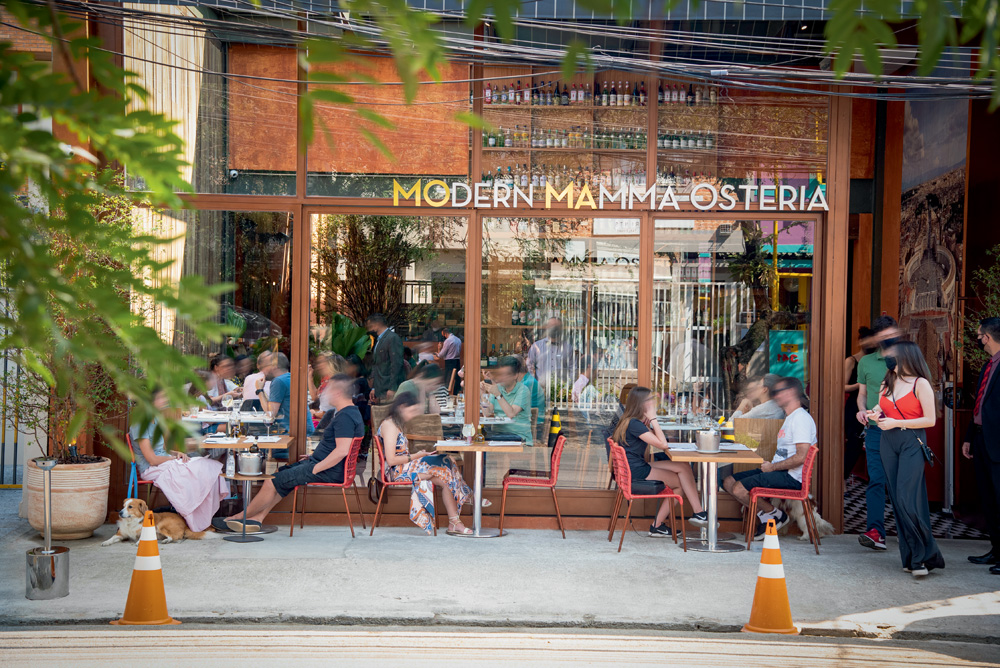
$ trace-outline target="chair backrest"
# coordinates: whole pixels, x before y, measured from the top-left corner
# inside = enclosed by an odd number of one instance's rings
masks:
[[[453,368],[447,388],[449,394],[454,394],[455,384],[458,369]]]
[[[130,452],[131,459],[131,463],[135,466],[135,458],[133,442],[130,433],[126,432],[125,435],[125,441],[127,445]]]
[[[813,470],[818,452],[818,446],[812,445],[809,449],[804,459],[802,471],[802,493],[808,497],[813,475]]]
[[[386,462],[383,442],[380,436],[376,434],[373,434],[372,439],[376,451],[378,466],[378,474],[379,480],[383,483],[388,483],[389,481],[386,475]]]
[[[344,475],[343,482],[347,483],[354,480],[356,473],[358,457],[363,440],[363,437],[355,437],[352,441],[344,468]]]
[[[551,466],[549,480],[554,484],[558,479],[558,474],[560,463],[566,440],[565,436],[559,435],[555,444],[551,456]]]
[[[631,498],[632,487],[631,472],[629,468],[625,451],[622,447],[610,439],[608,439],[612,463],[616,481],[619,489],[627,499]]]
[[[372,423],[371,428],[373,434],[377,432],[378,428],[385,419],[389,412],[390,406],[386,405],[370,405],[371,413],[371,419]]]
[[[752,445],[751,440],[757,443],[756,454],[766,461],[771,461],[775,453],[778,433],[784,421],[780,419],[746,418],[733,418],[734,437],[735,441],[747,445]],[[757,468],[756,464],[736,464],[733,472],[738,472]]]
[[[426,414],[417,416],[406,423],[404,431],[409,441],[430,441],[435,442],[443,439],[443,429],[440,414]]]

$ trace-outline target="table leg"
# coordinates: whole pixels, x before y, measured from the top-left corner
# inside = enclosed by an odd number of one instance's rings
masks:
[[[260,536],[252,534],[248,536],[246,533],[246,526],[247,512],[251,491],[251,480],[244,480],[244,491],[243,530],[240,535],[236,535],[224,536],[224,540],[232,542],[242,543],[259,542],[264,539]]]
[[[475,462],[473,496],[473,533],[464,535],[464,537],[479,538],[487,538],[498,537],[501,535],[498,529],[484,529],[482,526],[482,493],[484,474],[484,453],[478,450],[475,454]]]
[[[701,505],[707,510],[709,506],[709,492],[708,488],[709,474],[708,470],[709,462],[698,462],[699,470],[699,478],[698,482],[700,490]],[[708,536],[707,527],[702,527],[698,530],[685,532],[689,540],[695,540],[704,542],[708,542]],[[717,532],[716,541],[728,541],[734,539],[736,535],[728,532]],[[717,483],[717,469],[712,478]]]
[[[708,517],[707,540],[689,544],[689,549],[706,552],[736,552],[745,550],[743,545],[727,542],[718,541],[717,522],[717,498],[718,494],[717,473],[718,466],[716,462],[705,462],[705,479],[702,486],[707,488],[707,503],[706,508]]]

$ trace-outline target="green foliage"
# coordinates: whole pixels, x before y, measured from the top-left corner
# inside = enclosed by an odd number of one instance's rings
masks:
[[[895,49],[897,44],[893,28],[904,18],[915,17],[919,44],[918,73],[923,76],[931,74],[947,48],[978,44],[976,77],[980,79],[992,78],[993,90],[990,109],[995,110],[1000,104],[1000,0],[915,0],[910,13],[905,17],[899,16],[899,2],[891,0],[833,0],[828,7],[834,16],[825,25],[826,53],[834,54],[833,69],[840,78],[849,72],[855,55],[860,52],[868,71],[877,77],[882,75],[882,58],[879,49]]]
[[[89,74],[95,85],[50,70],[50,64],[13,51],[9,43],[0,41],[0,259],[0,282],[7,296],[7,308],[0,314],[1,346],[10,350],[36,384],[36,393],[51,394],[56,438],[55,449],[91,418],[93,429],[103,414],[101,406],[117,396],[135,400],[133,422],[159,417],[175,444],[185,435],[170,424],[150,402],[150,384],[162,384],[175,406],[185,401],[184,384],[192,379],[199,360],[189,359],[160,339],[132,306],[133,301],[164,305],[204,340],[219,339],[222,330],[209,323],[218,311],[213,296],[231,288],[225,284],[207,288],[200,277],[185,277],[176,285],[158,285],[144,280],[170,265],[155,258],[159,248],[170,241],[136,233],[130,215],[133,206],[148,204],[126,189],[116,171],[103,168],[109,160],[125,165],[148,185],[147,203],[173,208],[184,206],[176,193],[188,188],[180,176],[182,143],[167,117],[129,106],[147,95],[92,37],[53,42],[66,58],[89,59]],[[48,8],[8,0],[4,5],[20,22],[32,22],[56,35],[73,35],[78,26],[49,13]],[[49,118],[77,139],[64,143],[42,124]]]
[[[971,282],[976,299],[981,306],[975,309],[969,308],[966,313],[965,329],[963,340],[959,343],[966,361],[973,369],[977,369],[986,363],[989,356],[977,344],[977,333],[980,321],[988,317],[1000,317],[1000,244],[987,251],[993,261],[991,265],[974,269]]]
[[[316,332],[313,336],[314,341],[313,352],[330,351],[346,359],[353,354],[363,360],[368,351],[371,341],[364,327],[356,324],[349,318],[338,313],[334,313],[328,317],[328,324],[316,328]]]

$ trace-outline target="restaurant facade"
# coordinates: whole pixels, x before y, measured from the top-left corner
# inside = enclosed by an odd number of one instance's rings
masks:
[[[859,267],[901,251],[889,243],[902,211],[900,166],[906,103],[847,96],[815,83],[734,84],[723,72],[688,66],[671,38],[681,31],[727,34],[752,44],[763,36],[822,33],[821,15],[720,22],[666,19],[634,22],[628,29],[593,20],[589,45],[615,57],[597,60],[593,72],[564,77],[558,61],[502,47],[487,24],[462,36],[482,53],[455,52],[435,80],[422,81],[412,104],[407,104],[391,57],[361,52],[347,64],[319,68],[342,77],[356,105],[316,102],[314,134],[301,113],[310,78],[295,40],[280,41],[285,28],[340,34],[328,20],[302,21],[206,6],[126,5],[188,26],[169,32],[147,21],[101,22],[92,26],[152,93],[148,105],[175,118],[187,146],[192,210],[135,210],[138,225],[177,239],[164,258],[178,260],[159,281],[194,273],[237,288],[220,299],[220,318],[239,329],[227,348],[253,353],[266,348],[287,351],[292,367],[291,431],[297,453],[304,452],[309,369],[313,354],[333,347],[331,334],[373,312],[385,312],[414,355],[442,325],[461,337],[465,378],[476,378],[506,354],[527,354],[534,342],[557,335],[566,353],[548,361],[537,435],[543,446],[554,414],[568,438],[557,490],[568,528],[605,527],[613,498],[604,433],[626,384],[651,387],[663,414],[685,421],[731,414],[752,384],[768,372],[801,379],[818,427],[820,452],[813,487],[821,514],[840,530],[844,524],[844,359],[857,348],[856,329],[881,312],[900,315],[884,285],[897,282],[885,262],[859,277]],[[506,505],[510,527],[556,527],[547,490],[512,490]],[[485,496],[497,496],[506,468],[545,468],[548,448],[537,447],[524,454],[488,456]],[[552,18],[521,24],[516,44],[565,43],[577,24],[554,9]],[[155,310],[149,320],[173,344],[197,355],[223,351],[190,338],[168,311]],[[340,496],[308,495],[315,521],[340,522]],[[391,498],[386,522],[406,523],[407,499]],[[479,406],[479,383],[465,383],[464,405]],[[723,498],[719,517],[738,521],[736,502]],[[241,34],[240,24],[272,27],[275,34]],[[964,267],[954,263],[949,286],[963,285]],[[463,121],[471,111],[485,124],[471,128]]]

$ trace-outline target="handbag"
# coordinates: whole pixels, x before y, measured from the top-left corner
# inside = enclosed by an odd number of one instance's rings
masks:
[[[935,455],[931,448],[925,443],[924,439],[918,436],[915,436],[921,448],[924,459],[933,467],[936,459]],[[898,407],[894,398],[895,397],[889,397],[900,416],[902,413]]]
[[[378,504],[384,485],[377,474],[376,468],[377,466],[377,457],[372,457],[372,473],[367,485],[369,498],[373,504]]]

